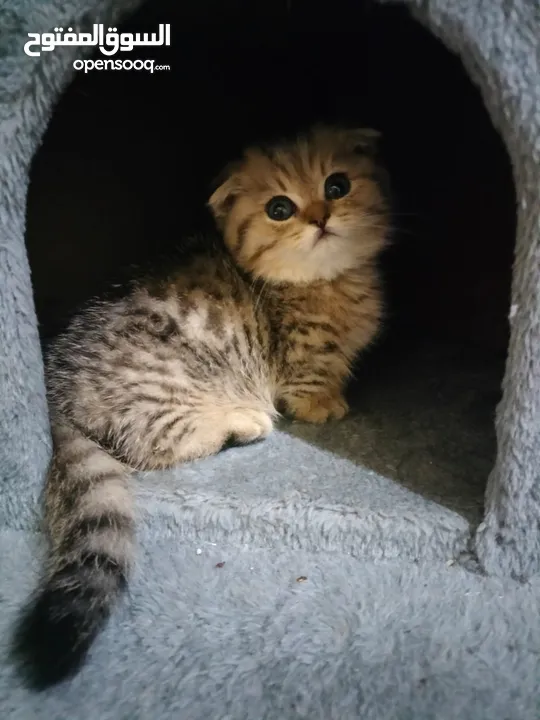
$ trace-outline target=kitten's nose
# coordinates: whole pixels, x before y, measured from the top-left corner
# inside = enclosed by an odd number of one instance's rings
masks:
[[[324,230],[325,227],[330,215],[325,204],[320,202],[311,204],[306,210],[305,213],[307,221],[311,224],[317,225],[320,229]]]

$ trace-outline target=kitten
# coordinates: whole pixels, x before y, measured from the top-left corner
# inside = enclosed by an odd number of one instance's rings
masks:
[[[247,151],[241,161],[231,167],[208,202],[223,238],[211,251],[200,252],[167,273],[133,282],[130,291],[119,300],[96,302],[74,319],[67,331],[56,340],[45,359],[54,453],[45,493],[46,520],[51,540],[51,554],[42,585],[20,628],[18,643],[36,687],[45,687],[76,673],[126,583],[134,550],[134,511],[128,483],[132,470],[158,470],[213,454],[232,441],[240,445],[264,439],[271,431],[279,409],[296,419],[317,423],[344,417],[348,409],[343,393],[355,355],[374,340],[381,321],[382,299],[376,261],[387,240],[388,215],[376,153],[378,133],[368,130],[318,128],[289,144]]]

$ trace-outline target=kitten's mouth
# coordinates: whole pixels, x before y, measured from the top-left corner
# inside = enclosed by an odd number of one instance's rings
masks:
[[[314,243],[317,244],[321,241],[333,236],[336,234],[327,228],[324,229],[318,229],[314,239]]]

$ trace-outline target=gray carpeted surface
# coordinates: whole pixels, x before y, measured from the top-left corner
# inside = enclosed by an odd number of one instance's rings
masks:
[[[481,518],[484,486],[494,455],[493,418],[501,372],[493,363],[448,347],[436,351],[416,350],[382,366],[376,357],[357,371],[357,382],[351,387],[352,414],[343,421],[320,426],[282,422],[281,429],[263,444],[230,450],[224,454],[168,472],[143,475],[138,490],[146,521],[155,528],[157,515],[160,525],[183,537],[212,539],[216,537],[314,550],[344,551],[363,557],[449,558],[466,549],[470,531],[469,522],[478,523]]]
[[[261,549],[252,544],[188,543],[145,537],[129,599],[94,648],[91,662],[74,682],[41,696],[29,696],[9,666],[0,665],[0,706],[5,720],[200,720],[294,720],[506,720],[538,720],[540,710],[538,693],[540,633],[540,582],[536,580],[524,585],[508,580],[486,579],[442,563],[405,564],[395,561],[365,561],[341,554]],[[3,639],[17,609],[32,585],[40,545],[21,532],[0,532],[0,570],[3,578],[0,635]]]

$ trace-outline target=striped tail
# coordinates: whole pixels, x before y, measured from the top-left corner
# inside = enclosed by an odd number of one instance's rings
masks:
[[[61,424],[54,427],[55,453],[48,481],[46,500],[46,517],[51,540],[51,552],[44,578],[34,598],[25,611],[16,634],[15,649],[27,680],[35,689],[44,689],[76,674],[83,664],[92,643],[107,621],[112,608],[126,586],[134,548],[134,510],[128,486],[128,469],[71,425]]]

